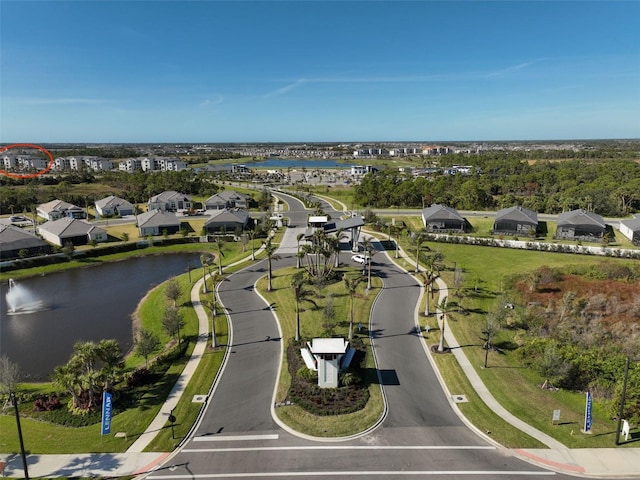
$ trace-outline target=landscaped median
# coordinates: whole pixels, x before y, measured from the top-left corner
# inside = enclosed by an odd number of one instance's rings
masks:
[[[276,395],[276,414],[281,421],[291,428],[303,434],[318,437],[345,437],[363,432],[375,425],[383,415],[384,405],[376,371],[375,358],[370,346],[368,327],[371,308],[383,282],[374,276],[372,288],[367,294],[365,281],[359,282],[353,295],[354,307],[354,342],[361,342],[366,353],[362,368],[356,372],[361,382],[360,387],[368,390],[369,398],[364,408],[353,413],[318,415],[304,409],[291,401],[292,375],[304,375],[306,367],[294,372],[290,371],[286,350],[292,342],[293,354],[300,355],[300,347],[304,345],[304,341],[322,337],[340,337],[348,339],[351,296],[347,293],[342,275],[352,278],[361,277],[361,270],[350,267],[342,267],[336,271],[336,277],[320,286],[308,285],[314,293],[311,297],[312,302],[305,302],[301,307],[300,318],[301,342],[294,343],[296,324],[296,303],[291,284],[295,274],[301,271],[294,268],[277,270],[272,281],[272,292],[267,291],[266,279],[261,279],[256,286],[268,303],[275,303],[279,306],[277,314],[284,340],[283,362]],[[344,405],[326,399],[326,412],[339,411]]]

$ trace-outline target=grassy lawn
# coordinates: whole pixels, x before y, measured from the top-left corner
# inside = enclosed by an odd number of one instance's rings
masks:
[[[449,285],[450,302],[462,302],[467,314],[452,312],[448,317],[448,325],[482,379],[499,402],[512,413],[528,423],[562,442],[570,448],[613,447],[614,443],[616,423],[608,412],[605,402],[594,400],[592,435],[585,435],[580,432],[584,418],[585,398],[583,393],[562,390],[550,391],[538,388],[545,380],[530,369],[524,367],[519,360],[516,349],[509,348],[518,344],[517,332],[504,329],[493,342],[506,345],[502,355],[491,351],[487,369],[483,369],[485,352],[483,348],[482,333],[484,314],[492,308],[512,274],[534,270],[543,265],[554,267],[611,262],[628,263],[636,260],[595,258],[591,256],[523,251],[475,246],[428,243],[428,247],[443,254],[448,268],[442,272],[442,278]],[[495,435],[498,431],[493,421],[487,424],[486,415],[468,404],[461,404],[460,408],[472,422],[484,431],[491,430]],[[455,394],[460,387],[467,396],[470,391],[461,384],[452,366],[447,366],[448,359],[437,356],[438,366],[447,368],[443,373],[450,390]],[[454,265],[464,272],[466,292],[472,292],[461,299],[454,295],[452,270]],[[521,446],[524,438],[513,441],[507,437],[498,441],[506,445]],[[561,411],[561,422],[552,426],[552,412],[557,409]],[[432,329],[436,327],[435,316],[421,319],[422,325],[429,324]],[[416,252],[408,245],[404,245],[410,255]],[[430,336],[439,338],[437,330],[431,330]],[[431,302],[432,313],[435,305]]]
[[[311,414],[296,406],[278,407],[276,412],[280,419],[294,429],[309,435],[324,437],[350,435],[361,432],[376,423],[382,415],[383,407],[381,391],[376,378],[368,378],[370,399],[364,410],[353,414],[330,416],[319,416]],[[301,313],[301,337],[309,339],[320,336],[327,336],[327,324],[332,324],[333,333],[347,338],[350,312],[350,297],[345,291],[343,281],[322,287],[313,299],[318,307],[306,303],[300,306],[306,310]],[[295,335],[295,303],[290,287],[292,275],[298,270],[292,268],[274,271],[273,288],[271,292],[266,292],[266,278],[261,279],[256,286],[269,303],[275,302],[277,306],[277,315],[287,344]],[[381,279],[372,278],[373,288],[369,295],[365,295],[366,281],[359,283],[354,301],[354,324],[368,325],[371,306],[382,285]],[[285,400],[291,381],[286,362],[286,355],[281,369],[276,401],[281,402]],[[363,335],[363,339],[369,348],[367,354],[367,367],[375,372],[375,365],[368,338]],[[341,268],[343,272],[354,277],[359,275],[359,269],[349,268]],[[329,301],[334,307],[333,319],[326,317],[326,306]]]

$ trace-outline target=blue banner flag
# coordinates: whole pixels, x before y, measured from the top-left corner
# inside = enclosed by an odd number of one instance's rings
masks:
[[[102,416],[102,435],[109,434],[111,430],[112,410],[112,394],[105,392],[103,393]]]
[[[592,398],[590,392],[587,392],[586,395],[585,419],[584,426],[584,433],[590,432],[592,424]]]

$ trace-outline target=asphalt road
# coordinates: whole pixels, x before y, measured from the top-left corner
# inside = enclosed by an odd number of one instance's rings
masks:
[[[193,435],[165,465],[146,477],[152,479],[217,478],[320,478],[345,479],[357,476],[367,478],[385,478],[445,476],[452,479],[487,478],[510,478],[535,479],[556,474],[531,465],[511,455],[509,451],[494,446],[465,426],[453,410],[437,379],[415,329],[415,311],[420,289],[413,276],[396,267],[383,252],[375,256],[375,273],[384,279],[384,289],[375,302],[370,321],[379,370],[388,408],[386,416],[379,427],[365,435],[345,440],[324,440],[304,438],[280,428],[271,414],[282,343],[274,314],[253,290],[254,282],[266,273],[266,260],[229,276],[219,289],[219,297],[227,310],[232,327],[228,360],[217,386]],[[282,260],[274,262],[275,269],[295,262],[290,247]],[[351,263],[349,251],[341,253],[341,261]],[[292,201],[289,207],[300,212],[300,204]],[[307,217],[304,213],[293,213],[294,217]]]

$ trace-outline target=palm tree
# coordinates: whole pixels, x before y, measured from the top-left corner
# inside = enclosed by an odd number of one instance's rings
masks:
[[[275,254],[276,247],[272,245],[271,241],[271,237],[268,237],[263,243],[265,253],[267,257],[267,265],[268,269],[267,276],[268,282],[267,291],[272,291],[272,260],[278,260],[281,258]]]
[[[367,274],[367,288],[370,289],[372,288],[371,279],[371,271],[372,257],[376,252],[373,246],[372,240],[367,237],[362,240],[362,245],[365,252],[365,256],[367,263],[366,262]]]
[[[120,378],[124,368],[122,351],[118,342],[114,339],[104,339],[99,342],[97,346],[97,352],[99,360],[101,361],[103,365],[100,371],[101,376],[104,382],[104,389],[109,390],[113,384],[117,383]]]
[[[200,260],[203,270],[203,293],[207,293],[208,292],[206,282],[206,269],[210,266],[213,261],[214,257],[210,254],[201,254],[200,256]]]
[[[425,272],[419,272],[418,276],[421,280],[426,292],[426,302],[424,315],[429,317],[429,290],[432,284],[436,277],[436,276],[432,270],[428,270]]]
[[[249,230],[248,233],[251,243],[251,257],[252,261],[255,261],[255,249],[254,244],[255,230]]]
[[[444,340],[447,314],[451,313],[451,309],[447,302],[447,298],[446,296],[438,306],[438,310],[440,314],[442,320],[442,324],[440,340],[438,348],[438,352],[444,352]]]
[[[311,290],[305,288],[305,282],[302,271],[293,276],[291,283],[291,287],[292,287],[296,304],[296,327],[295,340],[296,342],[300,340],[300,310],[301,312],[300,304],[304,301],[311,303],[317,307],[317,304],[310,297],[315,293]]]
[[[416,247],[416,256],[415,273],[419,273],[419,257],[421,248],[427,237],[425,232],[419,232],[414,234],[412,242]]]
[[[304,237],[304,233],[299,233],[296,237],[297,242],[296,267],[296,268],[300,268],[301,266],[301,257],[300,246],[300,242]]]
[[[344,282],[350,297],[350,311],[349,334],[349,341],[351,341],[353,337],[354,306],[354,298],[356,293],[357,287],[361,280],[359,277],[349,278],[345,276],[344,278]]]
[[[222,257],[224,256],[222,250],[222,246],[225,242],[223,238],[221,236],[217,236],[215,237],[215,241],[217,248],[218,256],[217,260],[218,264],[218,271],[219,275],[222,275]]]

